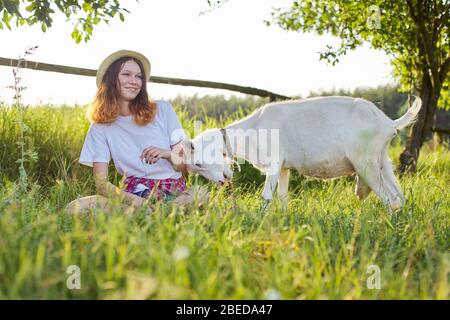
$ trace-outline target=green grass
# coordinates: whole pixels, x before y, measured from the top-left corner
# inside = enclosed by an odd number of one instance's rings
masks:
[[[260,209],[261,177],[246,166],[244,172],[237,176],[233,189],[221,189],[209,184],[212,200],[202,209],[193,210],[163,205],[150,217],[141,212],[129,217],[118,211],[107,215],[98,210],[87,216],[66,216],[61,209],[77,196],[94,194],[93,183],[89,169],[78,166],[77,159],[88,125],[81,108],[53,108],[44,106],[28,111],[25,120],[34,132],[27,142],[39,152],[39,161],[26,168],[37,185],[24,197],[18,200],[15,195],[17,172],[14,162],[19,155],[14,145],[18,130],[14,122],[14,112],[0,108],[1,152],[0,223],[0,299],[106,299],[110,298],[189,299],[262,299],[278,296],[282,299],[449,299],[450,198],[448,191],[450,183],[450,155],[447,148],[423,149],[416,174],[403,177],[400,182],[407,199],[405,207],[391,215],[373,194],[363,202],[359,202],[354,194],[354,179],[350,177],[326,182],[292,175],[289,208],[284,212],[276,200],[265,215]],[[81,290],[67,289],[67,267],[77,264],[81,271]],[[381,289],[367,288],[368,269],[373,264],[381,270]],[[193,133],[193,120],[179,109],[180,119],[188,132]],[[397,142],[390,150],[392,159],[397,159],[402,147]],[[215,119],[207,119],[207,128],[218,125]],[[112,182],[121,178],[111,172]],[[195,178],[191,176],[189,183],[194,183]]]

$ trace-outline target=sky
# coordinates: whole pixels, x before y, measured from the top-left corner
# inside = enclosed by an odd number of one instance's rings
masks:
[[[218,8],[211,10],[206,0],[122,0],[121,4],[132,13],[125,15],[125,23],[116,18],[107,25],[102,23],[96,26],[90,41],[76,44],[70,36],[74,26],[61,14],[55,16],[52,28],[43,33],[39,25],[31,27],[26,26],[0,31],[0,57],[17,58],[29,47],[37,44],[38,48],[28,60],[83,68],[96,69],[104,58],[113,52],[122,49],[136,50],[146,55],[152,64],[152,76],[183,78],[221,82],[264,89],[287,96],[298,95],[306,96],[309,92],[337,88],[352,89],[356,87],[371,87],[394,82],[388,57],[381,51],[371,49],[366,45],[355,50],[342,57],[337,65],[333,66],[319,60],[319,52],[325,50],[327,45],[339,45],[339,40],[331,36],[321,36],[311,33],[286,32],[277,26],[267,27],[263,21],[269,19],[273,7],[287,7],[293,2],[286,0],[227,0]],[[23,103],[31,105],[44,103],[73,105],[89,103],[96,93],[95,78],[21,69],[22,82],[27,88],[23,95]],[[213,89],[156,84],[149,82],[148,87],[150,96],[154,99],[170,99],[180,95],[241,95],[235,92]],[[0,66],[0,100],[11,104],[13,92],[6,87],[13,83],[12,68]]]

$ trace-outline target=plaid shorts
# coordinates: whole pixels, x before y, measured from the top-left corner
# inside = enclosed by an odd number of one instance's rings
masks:
[[[185,179],[181,177],[177,179],[173,178],[163,179],[153,179],[141,178],[133,176],[129,176],[124,180],[124,184],[126,187],[126,192],[129,192],[141,197],[146,198],[151,197],[155,200],[160,200],[169,201],[175,198],[187,189]],[[142,191],[135,191],[138,184],[141,184],[149,188]]]

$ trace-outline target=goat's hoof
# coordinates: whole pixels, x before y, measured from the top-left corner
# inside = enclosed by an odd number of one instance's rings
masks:
[[[266,214],[267,212],[268,214],[268,210],[270,206],[271,201],[269,200],[263,200],[259,209],[259,211]]]

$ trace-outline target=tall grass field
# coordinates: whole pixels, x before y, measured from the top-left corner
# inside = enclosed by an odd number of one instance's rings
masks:
[[[78,158],[89,124],[83,107],[55,107],[43,105],[26,109],[22,121],[32,130],[24,135],[25,146],[38,153],[37,161],[26,162],[25,167],[30,183],[27,193],[21,194],[18,186],[20,149],[17,144],[20,134],[18,110],[0,105],[0,299],[367,299],[449,299],[450,215],[450,151],[444,146],[422,148],[417,173],[400,177],[400,183],[407,200],[403,208],[391,214],[373,193],[361,203],[354,194],[355,182],[353,177],[322,181],[291,174],[289,207],[284,211],[276,200],[265,213],[261,208],[262,175],[246,163],[240,173],[236,173],[232,187],[220,188],[201,178],[189,175],[187,184],[206,184],[210,191],[210,201],[202,208],[178,207],[170,204],[158,206],[153,214],[147,216],[143,210],[129,216],[119,209],[108,215],[99,209],[82,216],[70,216],[64,213],[64,207],[77,197],[96,194],[91,169],[78,165]],[[174,105],[187,134],[193,135],[195,118],[180,106]],[[203,117],[203,128],[221,127],[246,113],[239,109],[220,124],[215,118]],[[395,166],[402,148],[403,140],[395,138],[389,151]],[[117,184],[121,179],[110,164],[110,181]]]

